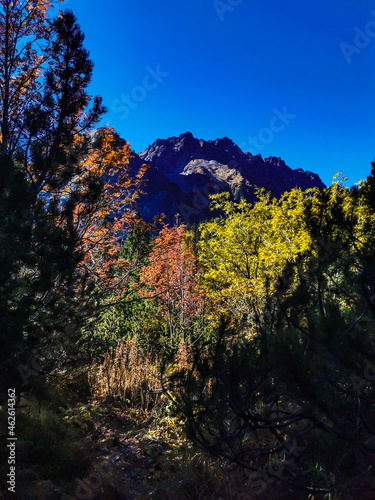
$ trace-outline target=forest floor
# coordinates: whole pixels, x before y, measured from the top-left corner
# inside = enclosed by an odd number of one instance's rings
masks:
[[[112,407],[104,412],[95,416],[95,427],[101,430],[94,447],[97,453],[90,472],[86,477],[86,484],[93,484],[92,488],[95,497],[105,499],[139,499],[152,498],[169,499],[188,498],[186,489],[191,490],[193,477],[186,477],[183,465],[192,459],[192,445],[184,438],[173,430],[176,423],[172,418],[162,426],[153,426],[151,418],[141,422],[129,417],[126,410],[120,408]],[[97,478],[97,492],[94,486],[94,478]]]
[[[17,454],[17,495],[7,492],[5,487],[0,498],[30,500],[78,500],[82,499],[101,500],[131,500],[135,499],[186,500],[210,499],[217,500],[247,499],[253,497],[240,494],[233,486],[233,479],[228,472],[228,465],[218,458],[212,458],[194,446],[185,436],[182,421],[165,407],[160,416],[150,415],[146,411],[114,404],[100,404],[95,400],[75,407],[74,415],[80,415],[78,419],[72,418],[72,411],[59,411],[42,408],[33,401],[33,421],[26,413],[31,411],[26,408],[19,411],[19,450]]]

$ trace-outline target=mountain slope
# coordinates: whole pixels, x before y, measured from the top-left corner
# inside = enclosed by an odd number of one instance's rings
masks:
[[[255,186],[262,187],[278,198],[282,193],[295,187],[306,189],[310,187],[325,187],[318,175],[301,169],[291,169],[279,157],[271,157],[264,159],[259,155],[254,156],[250,153],[245,153],[227,137],[213,141],[203,141],[195,138],[188,132],[177,137],[157,140],[133,158],[134,164],[147,163],[152,167],[148,172],[147,194],[140,199],[140,211],[144,218],[150,220],[155,214],[165,213],[168,222],[173,222],[174,216],[178,211],[184,223],[196,222],[210,216],[209,205],[209,195],[219,192],[227,191],[235,201],[244,198],[250,202],[255,200],[254,190]]]

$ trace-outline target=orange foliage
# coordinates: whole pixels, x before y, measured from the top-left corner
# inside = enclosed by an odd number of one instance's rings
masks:
[[[143,192],[144,175],[149,167],[145,164],[136,172],[132,173],[128,163],[132,155],[130,147],[112,128],[104,128],[100,130],[101,136],[100,146],[92,149],[88,155],[81,159],[78,166],[79,176],[73,184],[66,189],[70,190],[76,189],[79,184],[81,202],[77,204],[74,210],[74,222],[80,238],[80,246],[84,256],[81,266],[81,272],[90,272],[90,278],[103,290],[114,292],[120,297],[121,291],[121,286],[129,272],[130,263],[118,257],[123,239],[136,217],[136,204],[139,197]],[[94,200],[90,190],[94,185],[98,191]],[[116,277],[114,272],[116,267]]]
[[[191,242],[187,241],[186,227],[182,225],[177,225],[171,228],[164,227],[160,232],[150,256],[150,263],[141,270],[141,281],[152,289],[169,322],[171,336],[174,332],[177,321],[182,328],[192,316],[202,310],[204,301],[203,292],[199,290],[197,278],[197,265]]]

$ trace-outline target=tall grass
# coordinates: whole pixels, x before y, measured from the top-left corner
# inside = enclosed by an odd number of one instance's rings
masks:
[[[130,337],[126,340],[119,340],[115,349],[110,349],[106,354],[103,363],[99,367],[95,361],[89,373],[88,379],[92,395],[98,399],[112,398],[124,402],[129,402],[134,406],[139,406],[144,410],[148,410],[161,402],[162,391],[160,381],[160,362],[159,358],[148,351],[141,349],[135,336]]]

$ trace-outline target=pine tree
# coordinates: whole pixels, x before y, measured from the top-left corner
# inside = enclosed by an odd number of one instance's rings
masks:
[[[46,16],[52,1],[15,1],[2,0],[0,4],[0,35],[2,47],[0,61],[1,132],[0,181],[0,232],[1,254],[0,277],[0,307],[1,327],[0,334],[1,378],[4,385],[20,383],[17,371],[20,363],[29,363],[31,348],[46,349],[53,333],[78,311],[77,280],[83,280],[76,269],[83,258],[74,221],[74,211],[77,204],[82,203],[92,211],[102,190],[101,178],[93,175],[87,180],[88,189],[71,189],[80,174],[80,161],[87,153],[93,139],[87,134],[104,111],[100,98],[94,98],[92,108],[88,108],[90,99],[86,91],[91,78],[93,65],[82,45],[84,37],[71,11],[64,11],[51,23]]]

